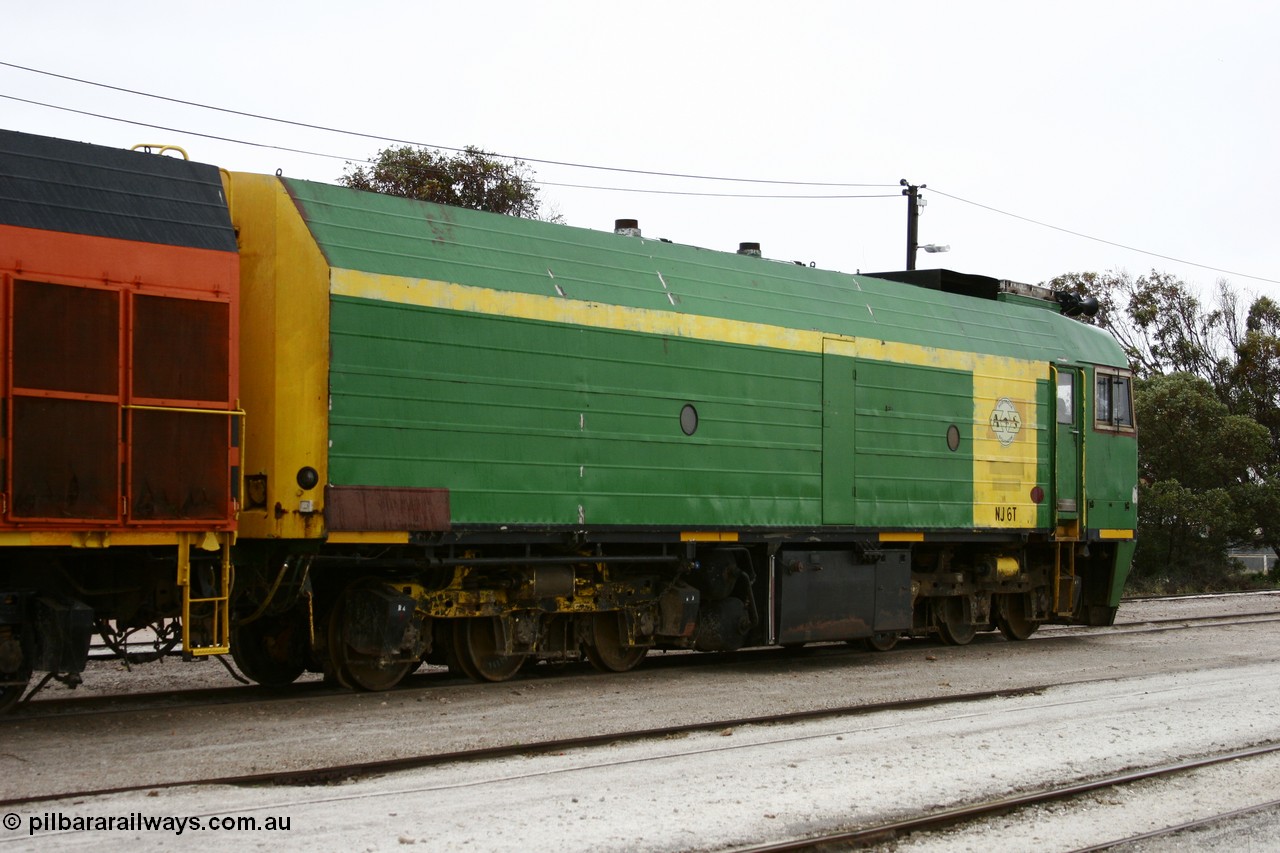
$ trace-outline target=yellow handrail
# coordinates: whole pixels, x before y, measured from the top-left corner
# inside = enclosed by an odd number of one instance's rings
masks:
[[[168,151],[175,151],[182,155],[183,159],[189,161],[190,158],[186,150],[179,146],[164,144],[156,144],[140,143],[132,146],[130,150],[136,151],[141,150],[147,153],[154,153],[159,155],[163,155]]]

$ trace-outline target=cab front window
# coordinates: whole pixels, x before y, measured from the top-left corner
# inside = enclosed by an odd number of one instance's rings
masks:
[[[1105,430],[1130,431],[1134,429],[1132,398],[1132,376],[1126,371],[1107,370],[1100,368],[1096,371],[1094,411],[1095,415],[1095,428]]]

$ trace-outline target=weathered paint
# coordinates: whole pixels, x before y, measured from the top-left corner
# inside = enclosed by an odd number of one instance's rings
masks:
[[[1137,443],[1133,430],[1100,429],[1096,421],[1093,408],[1095,397],[1093,392],[1086,395],[1086,415],[1082,428],[1084,444],[1084,479],[1086,524],[1088,528],[1116,532],[1129,531],[1128,537],[1113,537],[1132,539],[1137,525],[1136,487],[1134,473],[1137,469]],[[1091,392],[1095,389],[1096,372],[1090,367],[1086,372],[1086,382]]]
[[[973,526],[981,528],[1025,529],[1046,527],[1049,521],[1047,512],[1033,502],[1031,492],[1036,485],[1047,486],[1049,466],[1045,408],[1040,390],[1048,378],[1047,364],[985,356],[973,371]]]
[[[333,486],[447,487],[454,523],[649,524],[678,525],[813,525],[819,513],[820,387],[812,356],[737,345],[588,328],[499,316],[480,315],[334,296],[332,303],[329,476]],[[698,409],[698,427],[692,436],[682,431],[680,414],[686,404]]]
[[[1006,357],[875,340],[823,337],[819,333],[658,311],[581,303],[574,300],[509,293],[427,280],[408,281],[345,270],[333,270],[333,293],[395,303],[545,322],[805,352],[823,351],[837,357],[865,353],[864,359],[901,368],[919,368],[910,379],[894,375],[878,386],[867,375],[854,382],[852,364],[826,370],[850,382],[848,394],[870,397],[879,386],[886,397],[900,397],[900,390],[923,386],[917,419],[928,418],[930,433],[917,423],[916,441],[903,442],[901,414],[881,429],[880,451],[868,444],[852,454],[836,451],[825,456],[823,523],[918,525],[926,517],[936,526],[1027,529],[1047,525],[1046,509],[1031,502],[1031,487],[1047,483],[1047,436],[1042,422],[1040,393],[1048,374],[1048,364]],[[866,465],[877,457],[884,459],[898,484],[911,487],[907,493],[896,493],[883,474],[867,473],[860,507],[852,480],[854,458]],[[947,396],[945,376],[954,374],[967,401],[949,422],[936,405]],[[964,517],[921,509],[939,496],[964,505]],[[953,421],[961,427],[963,450],[957,457],[946,451],[945,428]],[[1018,428],[999,432],[991,425],[1004,400]],[[829,410],[824,425],[826,446],[838,448],[842,435]],[[957,460],[964,460],[965,469],[949,477],[941,472]],[[825,380],[828,405],[843,393]],[[919,477],[912,477],[911,466],[924,466]],[[933,500],[910,491],[931,490]],[[972,495],[962,495],[954,489],[971,487]],[[871,428],[857,434],[871,442]],[[868,399],[862,409],[877,404]]]
[[[448,490],[425,488],[391,488],[380,486],[327,486],[325,490],[325,522],[329,531],[388,531],[407,530],[442,532],[450,529],[450,504]]]
[[[877,444],[873,425],[855,434],[863,443],[855,453],[840,452],[841,441],[855,432],[842,433],[829,409],[824,425],[826,446],[836,448],[824,458],[824,523],[911,525],[928,518],[933,526],[1031,529],[1047,522],[1029,496],[1034,485],[1046,482],[1046,441],[1038,409],[1038,382],[1045,381],[1048,365],[1012,358],[877,341],[830,337],[768,326],[612,306],[606,311],[570,300],[486,291],[438,282],[390,280],[344,270],[333,271],[333,290],[344,295],[377,296],[448,310],[489,313],[551,323],[602,325],[610,329],[813,352],[821,344],[830,356],[866,352],[885,367],[868,364],[860,381],[854,381],[852,364],[828,370],[849,382],[849,394],[872,398],[879,387],[886,400],[920,388],[919,413],[887,416]],[[874,467],[876,458],[883,459],[886,472],[865,472],[861,501],[857,500],[853,472],[836,470],[859,462]],[[998,434],[990,424],[1002,401],[1011,409],[1018,429]],[[956,417],[946,420],[937,403],[949,396],[945,388],[949,374],[956,376]],[[946,449],[946,427],[953,421],[962,429],[963,449],[958,456]],[[927,508],[941,497],[963,511],[963,516]],[[826,378],[828,405],[841,395]],[[878,386],[870,374],[878,370],[890,372]],[[869,399],[862,406],[865,424],[871,407],[880,405]],[[944,472],[962,459],[964,468],[948,475]],[[914,428],[901,418],[915,417]]]
[[[125,546],[169,546],[176,545],[181,534],[169,531],[149,530],[110,530],[92,531],[44,530],[0,531],[0,547],[59,546],[86,549],[95,549]],[[199,547],[205,550],[218,550],[218,544],[207,545],[202,541]]]
[[[125,543],[128,537],[110,535],[142,525],[179,531],[230,530],[235,525],[231,472],[239,461],[231,436],[237,386],[237,257],[233,252],[74,233],[62,233],[0,224],[0,343],[8,364],[0,376],[6,430],[0,455],[7,473],[1,527],[13,524],[61,530],[99,530],[99,541]],[[144,544],[175,544],[171,534]],[[88,204],[68,188],[71,200]],[[75,485],[64,489],[53,484],[69,481]]]
[[[687,314],[670,311],[603,304],[567,298],[520,293],[426,279],[410,279],[335,268],[332,277],[332,294],[390,303],[593,328],[684,338],[753,347],[765,347],[802,352],[822,352],[823,335],[818,333],[760,323],[737,321],[719,317]]]
[[[360,193],[297,181],[283,183],[300,223],[286,238],[307,243],[308,284],[297,276],[294,297],[312,306],[328,320],[328,354],[305,345],[306,359],[329,360],[322,463],[311,462],[332,485],[449,489],[453,523],[632,524],[734,526],[849,524],[887,528],[1045,529],[1049,508],[1030,499],[1037,484],[1051,492],[1049,364],[1067,354],[1118,366],[1124,358],[1108,336],[1039,307],[958,296],[893,283]],[[699,414],[696,434],[682,433],[678,412],[689,405]],[[296,471],[296,463],[271,474],[278,483]],[[316,339],[324,324],[306,321]]]
[[[322,535],[323,489],[302,489],[296,481],[297,472],[306,465],[317,470],[321,486],[327,482],[329,305],[327,264],[278,178],[235,173],[231,176],[229,198],[241,248],[242,404],[247,414],[244,470],[245,476],[266,475],[267,489],[263,505],[245,505],[240,516],[240,535],[249,538],[314,538]],[[311,512],[302,512],[306,500],[311,501]]]
[[[701,531],[682,531],[680,535],[680,541],[685,542],[737,542],[739,539],[739,534],[735,532]]]
[[[647,329],[657,334],[677,334],[690,323],[733,321],[729,334],[743,334],[745,345],[801,349],[800,345],[752,338],[759,326],[771,336],[798,334],[806,338],[808,351],[820,352],[822,337],[841,336],[910,344],[944,351],[989,353],[1045,362],[1068,356],[1087,362],[1123,365],[1123,353],[1107,334],[1041,308],[956,295],[864,276],[855,276],[662,242],[441,206],[288,179],[286,183],[332,267],[371,275],[375,289],[362,295],[395,302],[431,300],[435,282],[465,286],[456,293],[477,303],[453,302],[451,310],[525,315],[523,295],[546,297],[533,303],[537,312],[586,311],[590,318],[541,313],[541,320],[630,329],[635,309],[649,312],[654,321],[677,325]],[[335,274],[336,292],[347,292],[340,276]],[[622,322],[607,319],[621,313]]]
[[[377,544],[408,544],[410,537],[409,531],[329,531],[325,540],[331,544],[352,544],[356,545]]]

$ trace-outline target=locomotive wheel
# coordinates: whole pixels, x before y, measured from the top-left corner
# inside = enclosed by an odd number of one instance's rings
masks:
[[[622,615],[619,611],[593,614],[590,641],[585,644],[585,652],[588,659],[597,670],[603,672],[624,672],[633,669],[645,656],[647,651],[646,647],[628,647],[624,645],[625,635],[622,626]]]
[[[1026,640],[1035,632],[1041,623],[1028,617],[1031,602],[1027,594],[1008,594],[999,597],[996,608],[996,623],[1002,635],[1010,641]]]
[[[880,652],[886,652],[892,650],[897,644],[899,640],[899,635],[895,633],[883,632],[874,634],[864,640],[868,649]]]
[[[522,654],[506,654],[503,650],[502,629],[497,616],[458,619],[454,624],[453,645],[460,668],[476,681],[498,682],[507,680],[516,674],[524,663],[527,656]]]
[[[29,683],[31,676],[30,672],[23,673],[0,673],[0,679],[22,683],[0,686],[0,714],[7,712],[13,708],[22,698]]]
[[[967,598],[959,597],[935,599],[933,603],[935,621],[942,639],[947,645],[966,645],[973,640],[977,632],[969,617],[969,604]]]
[[[306,632],[293,613],[280,616],[264,616],[250,623],[237,625],[232,633],[231,654],[241,672],[256,683],[270,687],[280,687],[290,684],[307,668]]]
[[[368,655],[351,648],[344,640],[346,616],[344,604],[346,592],[337,601],[330,615],[327,639],[328,664],[327,674],[331,674],[341,684],[349,688],[375,692],[388,690],[394,687],[419,665],[419,660],[386,663],[375,655]],[[347,590],[355,589],[354,585]]]
[[[17,633],[17,628],[13,626],[6,626],[0,630],[0,681],[13,683],[0,686],[0,714],[9,711],[21,700],[32,676],[32,670]]]

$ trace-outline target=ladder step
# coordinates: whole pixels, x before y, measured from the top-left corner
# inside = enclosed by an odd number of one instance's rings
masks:
[[[184,653],[191,656],[204,656],[226,654],[230,649],[229,604],[231,569],[230,534],[219,534],[216,539],[220,545],[219,569],[211,579],[215,588],[212,595],[192,596],[190,553],[195,536],[179,535],[178,571],[177,581],[182,590],[182,636]],[[207,538],[202,544],[208,544]]]

